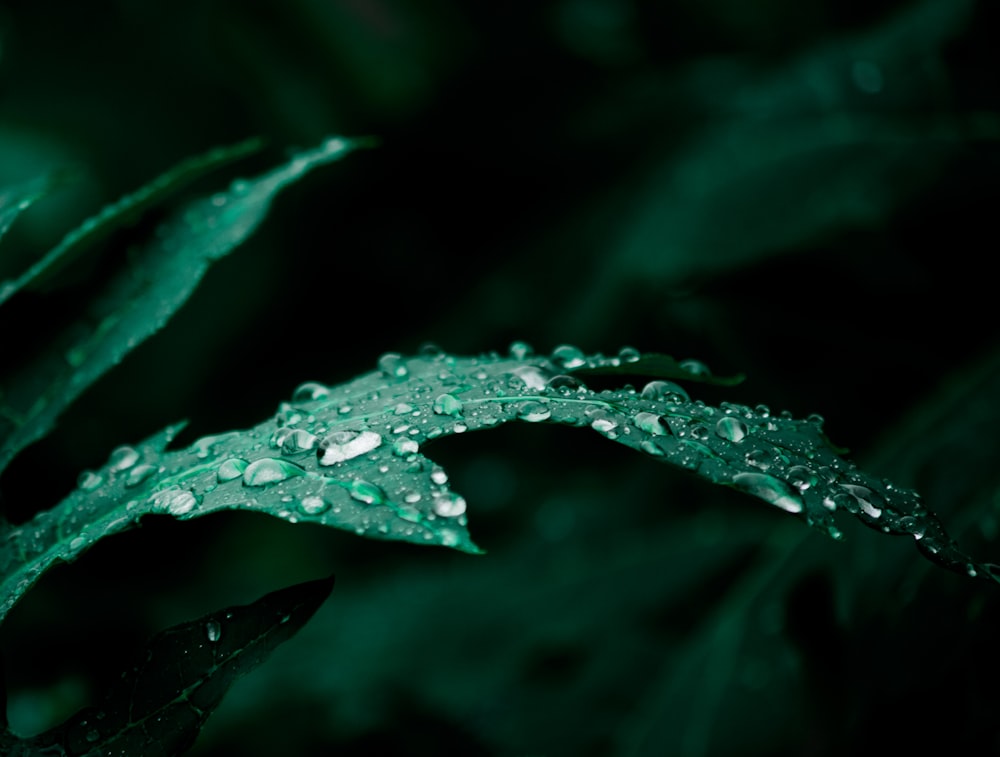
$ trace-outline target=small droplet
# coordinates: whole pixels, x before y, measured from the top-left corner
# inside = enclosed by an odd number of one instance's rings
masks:
[[[350,482],[348,490],[350,497],[365,504],[382,504],[385,500],[385,493],[380,487],[374,484],[360,479],[357,479]]]
[[[560,345],[555,348],[551,354],[550,358],[552,362],[562,369],[569,370],[583,366],[586,362],[584,353],[577,347],[570,345]]]
[[[327,466],[357,457],[379,447],[383,441],[380,434],[370,431],[358,431],[349,430],[335,432],[322,441],[318,450],[320,454],[319,465]]]
[[[438,396],[433,403],[433,412],[440,415],[447,415],[455,417],[461,417],[463,412],[463,402],[450,394],[445,393]]]
[[[221,626],[216,620],[211,620],[206,623],[206,634],[208,641],[214,643],[220,640],[221,634]]]
[[[517,406],[517,418],[530,423],[545,421],[551,418],[551,410],[546,404],[536,401],[526,401]]]
[[[533,350],[530,345],[522,341],[513,341],[509,347],[509,353],[512,358],[519,360],[523,360],[529,357],[533,354]]]
[[[461,496],[451,493],[439,493],[434,495],[432,507],[435,513],[441,517],[457,517],[465,513],[467,505],[466,500]]]
[[[321,496],[315,495],[311,495],[302,498],[298,503],[298,508],[303,514],[313,516],[321,514],[331,507]]]
[[[193,492],[177,487],[173,487],[154,493],[149,500],[152,511],[162,511],[174,516],[180,516],[188,513],[194,509],[197,504],[197,500]]]
[[[297,387],[292,394],[292,403],[299,403],[313,401],[326,398],[331,393],[328,387],[316,382],[306,382]]]
[[[647,383],[640,394],[643,399],[659,400],[663,400],[671,402],[686,402],[690,401],[690,397],[684,389],[678,385],[672,382],[660,380],[655,380]]]
[[[747,425],[741,421],[731,416],[726,416],[721,418],[716,422],[715,431],[719,437],[731,442],[738,443],[743,441],[746,437],[749,431]]]
[[[261,458],[250,463],[246,468],[243,474],[243,482],[244,486],[258,487],[280,482],[296,476],[304,475],[305,471],[300,467],[287,461],[275,458]]]
[[[132,467],[139,459],[139,453],[133,448],[129,446],[119,446],[112,451],[109,460],[109,467],[112,472],[118,472]]]
[[[386,377],[398,380],[406,379],[409,375],[409,370],[405,360],[400,354],[390,352],[382,355],[379,359],[377,364],[379,369]]]
[[[431,479],[435,484],[442,485],[448,481],[448,476],[442,467],[434,467],[431,472]]]
[[[100,739],[100,735],[99,731],[95,728],[91,728],[86,731],[85,736],[85,740],[89,743],[95,743]]]
[[[224,483],[242,476],[248,465],[248,461],[238,458],[229,458],[221,463],[217,471],[217,478],[220,483]]]
[[[761,473],[738,473],[733,478],[733,484],[737,488],[791,513],[800,513],[803,508],[803,501],[800,495],[785,482],[772,476]]]
[[[708,366],[700,361],[692,359],[687,359],[679,363],[680,368],[693,376],[700,377],[709,377],[712,375]]]
[[[628,346],[624,346],[619,351],[618,357],[622,363],[631,363],[638,362],[641,356],[639,350],[633,347]]]

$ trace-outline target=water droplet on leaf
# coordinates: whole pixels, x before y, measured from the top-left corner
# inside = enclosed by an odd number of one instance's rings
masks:
[[[577,347],[570,345],[560,345],[555,348],[551,354],[550,359],[554,363],[559,367],[563,369],[569,370],[583,366],[586,362],[584,353]]]
[[[409,375],[409,370],[404,359],[400,354],[390,352],[382,355],[379,359],[377,364],[379,369],[386,377],[398,380],[406,379]]]
[[[382,444],[382,438],[380,434],[370,431],[356,431],[350,430],[335,432],[322,441],[318,450],[320,454],[319,465],[326,466],[352,459],[377,448]]]
[[[248,465],[247,461],[239,458],[229,458],[221,463],[217,471],[217,480],[222,483],[241,477],[246,469]]]
[[[731,416],[727,416],[719,419],[716,424],[715,431],[719,437],[731,442],[739,443],[745,439],[749,431],[747,425],[741,421]]]
[[[770,475],[759,473],[744,473],[735,474],[732,480],[735,487],[791,513],[800,513],[803,508],[803,501],[800,495],[787,483]]]
[[[365,504],[382,504],[385,500],[385,493],[379,486],[364,480],[357,479],[351,482],[348,489],[350,497]]]
[[[221,626],[217,621],[211,620],[206,623],[206,634],[208,641],[213,643],[219,641],[221,634]]]
[[[243,474],[243,485],[255,487],[263,486],[283,481],[296,476],[304,475],[305,471],[300,467],[287,461],[275,458],[261,458],[250,463],[246,468]]]
[[[548,420],[551,416],[551,410],[546,404],[536,401],[526,401],[517,406],[517,418],[524,421],[533,423]]]
[[[133,448],[129,446],[119,446],[112,451],[109,460],[109,467],[111,471],[116,472],[128,469],[134,465],[139,459],[139,453]]]
[[[167,512],[171,515],[178,516],[186,514],[194,509],[197,504],[197,499],[191,491],[173,487],[155,493],[151,496],[149,501],[151,509],[155,511]]]
[[[455,417],[461,417],[463,410],[463,402],[452,395],[446,393],[438,396],[434,401],[433,408],[434,413],[441,415],[447,415]]]

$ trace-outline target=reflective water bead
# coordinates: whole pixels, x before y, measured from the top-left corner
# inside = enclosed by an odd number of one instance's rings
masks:
[[[808,467],[800,465],[792,466],[788,471],[787,476],[789,483],[800,491],[805,491],[818,483],[818,478],[814,472]]]
[[[390,352],[382,355],[378,360],[377,364],[379,369],[386,377],[400,380],[409,377],[409,370],[404,359],[400,354]]]
[[[385,493],[379,486],[364,480],[357,479],[350,482],[348,489],[349,494],[352,499],[367,504],[382,504],[385,500]]]
[[[652,435],[660,436],[664,436],[668,434],[668,429],[665,424],[662,416],[648,412],[640,412],[634,416],[633,422],[639,429]]]
[[[221,636],[221,626],[216,620],[211,620],[206,623],[206,634],[208,641],[213,643],[218,641]]]
[[[319,464],[323,466],[327,466],[357,457],[379,447],[382,443],[382,438],[380,434],[370,431],[362,431],[347,430],[335,432],[322,441],[318,450],[320,455]]]
[[[434,484],[443,485],[448,481],[448,476],[442,467],[434,467],[431,472],[431,478]]]
[[[687,359],[679,362],[679,367],[686,372],[693,376],[700,377],[709,377],[712,375],[708,366],[700,361],[692,359]]]
[[[527,422],[540,422],[550,419],[552,414],[550,409],[546,404],[536,401],[526,401],[517,406],[517,418]]]
[[[434,495],[432,505],[434,512],[441,517],[457,517],[465,513],[467,505],[466,500],[461,496],[451,493],[439,493]]]
[[[686,402],[691,400],[685,389],[672,382],[660,380],[655,380],[647,383],[644,387],[640,395],[643,399],[662,400],[674,402],[682,401]]]
[[[168,513],[175,516],[183,515],[193,510],[197,504],[197,500],[193,492],[177,487],[173,487],[168,489],[157,492],[150,497],[149,502],[152,510]]]
[[[297,429],[289,432],[282,441],[280,447],[283,453],[287,455],[292,455],[299,454],[310,451],[316,447],[319,441],[317,437],[306,431],[301,429]]]
[[[93,471],[85,470],[80,473],[77,479],[77,486],[85,491],[92,491],[100,486],[103,482],[103,478],[98,474]]]
[[[737,488],[791,513],[800,513],[803,508],[803,501],[800,495],[785,482],[772,476],[761,473],[739,473],[733,477],[733,484]]]
[[[261,458],[250,463],[244,471],[243,476],[243,484],[247,486],[258,487],[280,482],[296,476],[304,475],[305,471],[296,465],[284,460],[273,458]]]
[[[116,472],[125,470],[135,465],[139,458],[139,453],[133,448],[126,445],[115,448],[111,453],[109,459],[109,467],[111,471]]]
[[[522,341],[513,341],[509,347],[509,353],[512,358],[519,360],[523,360],[532,355],[533,351],[530,345]]]
[[[313,516],[321,514],[327,510],[331,505],[320,496],[316,495],[311,495],[302,498],[298,503],[298,509],[305,515]]]
[[[328,387],[316,382],[305,382],[297,387],[292,394],[292,402],[298,403],[319,400],[329,396],[330,392]]]
[[[585,355],[580,349],[574,346],[565,344],[556,347],[552,352],[550,358],[557,366],[568,370],[583,366],[585,363]]]
[[[406,457],[419,451],[419,444],[416,440],[408,438],[403,438],[396,441],[393,445],[392,450],[393,454],[399,457]]]
[[[248,461],[238,458],[229,458],[221,463],[217,471],[217,480],[222,483],[241,477],[248,466]]]
[[[639,350],[630,346],[624,346],[619,350],[618,357],[622,363],[631,363],[638,362],[641,356]]]
[[[716,423],[715,428],[715,432],[719,437],[731,442],[739,443],[743,441],[749,432],[747,425],[743,422],[736,418],[731,416],[726,416],[719,419]]]
[[[461,417],[463,412],[463,403],[453,395],[446,393],[438,396],[435,400],[433,406],[434,413],[441,415],[447,415],[455,417]]]
[[[154,475],[158,470],[157,466],[149,464],[142,464],[134,467],[129,471],[125,481],[125,487],[130,488],[135,487],[146,481]]]

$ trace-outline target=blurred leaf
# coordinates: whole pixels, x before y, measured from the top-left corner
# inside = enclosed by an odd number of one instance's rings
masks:
[[[0,747],[10,757],[49,754],[95,757],[112,754],[169,757],[188,751],[206,720],[234,682],[263,663],[275,648],[296,634],[331,593],[334,581],[332,577],[299,584],[267,594],[250,605],[227,608],[172,628],[153,637],[132,668],[127,669],[99,706],[82,710],[60,726],[28,739],[18,739],[8,732],[0,735]]]
[[[277,193],[313,169],[347,155],[361,143],[333,137],[319,147],[295,156],[284,166],[252,180],[236,180],[227,191],[191,203],[174,214],[134,256],[130,265],[108,281],[92,308],[89,323],[81,320],[67,326],[59,340],[34,360],[22,366],[0,384],[0,472],[23,448],[47,434],[58,416],[81,393],[146,338],[158,331],[189,297],[210,265],[237,247],[253,233],[266,216]],[[230,150],[189,164],[181,173],[188,176],[210,162],[233,156]],[[138,201],[127,198],[121,209],[126,212],[158,192],[159,182],[140,192]],[[117,211],[98,217],[97,226],[116,222]],[[257,144],[249,143],[235,150],[246,152]],[[80,233],[87,238],[86,223]]]
[[[594,360],[589,364],[570,371],[573,375],[584,376],[607,375],[640,376],[649,379],[673,379],[698,382],[716,385],[731,386],[741,383],[745,377],[741,374],[729,377],[713,376],[709,368],[699,361],[693,360],[678,361],[668,355],[660,353],[642,353],[626,348],[618,357],[606,358],[602,360]]]
[[[515,421],[588,427],[606,438],[693,473],[706,480],[753,495],[839,539],[831,513],[841,508],[880,533],[913,535],[922,554],[944,567],[991,579],[990,571],[960,552],[916,494],[862,472],[837,456],[822,433],[818,416],[804,421],[727,402],[718,409],[690,399],[681,387],[661,380],[650,381],[639,395],[633,388],[595,392],[563,372],[606,363],[607,357],[586,355],[568,344],[556,348],[550,358],[528,356],[524,343],[515,343],[513,359],[493,354],[470,359],[435,353],[408,359],[391,352],[380,357],[378,370],[334,388],[306,382],[279,408],[276,417],[249,430],[201,438],[185,451],[164,451],[176,429],[168,429],[138,447],[118,447],[101,470],[82,474],[79,488],[55,507],[9,532],[0,552],[0,568],[3,572],[0,619],[55,560],[70,560],[107,535],[131,527],[145,514],[164,513],[185,520],[221,510],[243,509],[262,512],[290,522],[314,522],[374,538],[447,546],[473,553],[480,551],[467,533],[466,500],[449,489],[447,473],[422,454],[421,447],[434,439]]]
[[[116,229],[134,222],[152,207],[204,175],[226,164],[242,158],[259,150],[263,144],[262,140],[255,138],[233,146],[215,149],[204,155],[187,159],[137,191],[109,205],[68,234],[58,245],[16,279],[0,282],[0,306],[20,290],[26,288],[38,289],[52,278],[59,270]],[[0,237],[3,230],[0,226]]]

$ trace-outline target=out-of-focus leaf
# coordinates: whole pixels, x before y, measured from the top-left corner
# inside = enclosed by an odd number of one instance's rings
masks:
[[[512,358],[491,354],[469,359],[435,352],[408,359],[391,352],[380,357],[379,370],[332,388],[311,381],[300,386],[272,419],[248,430],[201,438],[185,451],[164,451],[175,430],[171,428],[137,447],[118,447],[102,469],[82,475],[79,488],[52,509],[9,531],[0,551],[0,619],[55,559],[70,560],[102,538],[134,525],[142,515],[160,513],[186,520],[220,510],[243,509],[265,513],[292,522],[306,521],[348,530],[367,537],[446,546],[479,553],[467,530],[466,500],[448,487],[448,474],[423,454],[422,447],[435,439],[516,421],[587,427],[608,439],[722,485],[754,496],[839,539],[832,512],[843,509],[880,533],[910,535],[926,557],[947,568],[992,579],[990,571],[961,552],[916,493],[870,475],[838,457],[821,430],[822,418],[795,420],[790,414],[726,403],[717,408],[690,399],[680,386],[654,379],[639,393],[633,388],[595,392],[567,372],[608,361],[568,345],[557,347],[550,357],[530,356],[524,343],[514,343]]]
[[[91,311],[89,324],[81,320],[68,326],[56,344],[0,382],[0,471],[24,448],[47,433],[59,415],[76,397],[150,335],[154,334],[183,305],[213,262],[228,254],[252,234],[267,215],[273,198],[285,187],[313,169],[349,154],[361,143],[347,139],[331,138],[315,149],[298,154],[285,165],[253,180],[236,180],[227,191],[193,202],[180,210],[156,232],[156,237],[136,252],[130,266],[109,280]]]
[[[66,265],[117,228],[133,222],[149,209],[207,173],[259,150],[263,144],[262,140],[255,138],[230,147],[217,148],[203,155],[187,159],[140,189],[107,206],[65,236],[61,242],[16,279],[0,282],[0,306],[21,289],[41,287]],[[0,224],[0,237],[4,230]]]
[[[267,594],[250,605],[230,607],[169,629],[153,637],[132,667],[125,671],[100,705],[83,710],[58,727],[23,741],[8,732],[0,736],[3,753],[12,757],[58,754],[68,757],[102,757],[106,755],[142,755],[150,757],[169,757],[183,753],[192,745],[203,725],[233,683],[262,664],[275,649],[298,632],[330,594],[334,582],[333,577],[299,584]]]
[[[708,367],[696,360],[687,360],[679,361],[668,355],[660,353],[642,353],[630,348],[624,348],[617,357],[598,359],[592,359],[589,364],[570,371],[575,376],[618,375],[640,376],[650,379],[672,379],[698,382],[716,385],[731,386],[741,383],[745,377],[741,374],[728,377],[714,376]]]

